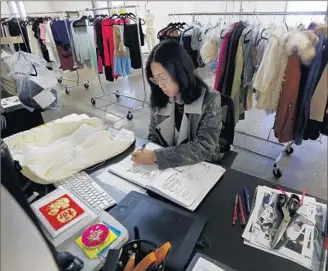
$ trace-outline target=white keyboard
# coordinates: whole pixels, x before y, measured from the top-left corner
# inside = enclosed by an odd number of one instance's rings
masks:
[[[116,204],[116,201],[102,188],[85,172],[79,172],[57,183],[58,187],[62,187],[69,191],[83,202],[88,202],[92,207],[104,210]]]

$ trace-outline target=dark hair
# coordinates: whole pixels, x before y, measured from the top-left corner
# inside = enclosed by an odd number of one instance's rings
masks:
[[[169,97],[165,95],[159,86],[149,81],[149,77],[153,77],[151,69],[151,62],[159,62],[167,71],[172,78],[174,82],[178,84],[180,93],[184,103],[189,104],[198,99],[201,95],[202,88],[207,88],[207,86],[199,77],[195,75],[195,67],[190,57],[185,49],[180,44],[173,40],[165,40],[156,45],[150,53],[146,66],[146,76],[151,88],[151,93],[150,102],[152,108],[156,107],[160,108],[165,107],[169,100]]]

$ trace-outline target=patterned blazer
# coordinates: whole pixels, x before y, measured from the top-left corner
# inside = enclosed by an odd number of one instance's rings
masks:
[[[159,169],[163,169],[194,164],[205,160],[215,162],[219,161],[221,158],[219,143],[222,124],[221,119],[221,98],[220,93],[208,88],[204,88],[200,97],[190,105],[184,104],[184,113],[181,124],[179,135],[176,146],[174,146],[175,120],[174,112],[175,108],[174,99],[170,99],[166,107],[159,109],[153,109],[151,113],[151,117],[148,140],[165,147],[154,151]]]

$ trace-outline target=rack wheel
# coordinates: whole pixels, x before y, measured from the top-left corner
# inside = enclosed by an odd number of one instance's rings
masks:
[[[274,165],[273,172],[274,177],[278,179],[282,177],[282,172],[279,167],[275,166]]]
[[[91,104],[93,105],[97,104],[96,103],[95,99],[91,98]]]
[[[70,94],[71,90],[67,87],[65,87],[65,92],[66,94]]]
[[[84,83],[84,88],[87,89],[89,88],[89,84],[88,83]]]
[[[62,78],[57,78],[57,82],[60,83],[62,83]]]
[[[285,152],[287,155],[291,155],[294,151],[293,147],[290,147],[290,148],[285,151]]]
[[[127,115],[126,114],[126,118],[129,120],[132,120],[133,118],[133,114],[129,111]]]

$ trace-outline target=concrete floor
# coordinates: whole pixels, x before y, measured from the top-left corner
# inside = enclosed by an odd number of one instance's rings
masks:
[[[302,191],[305,187],[310,194],[327,200],[327,137],[323,137],[320,141],[306,141],[300,146],[294,146],[294,153],[290,156],[285,157],[282,164],[283,177],[277,180],[273,177],[272,171],[274,160],[272,159],[280,153],[282,146],[241,134],[236,133],[234,151],[239,152],[231,168],[277,183],[282,184],[294,189]],[[42,113],[46,122],[73,113],[84,113],[101,119],[109,126],[119,129],[123,127],[134,131],[138,137],[147,138],[150,109],[146,107],[133,113],[134,117],[132,121],[125,120],[127,109],[121,107],[116,105],[109,105],[104,101],[97,99],[95,107],[91,104],[90,99],[103,93],[97,78],[86,69],[79,72],[81,80],[90,80],[90,87],[86,91],[83,86],[72,88],[70,95],[66,95],[63,89],[61,96],[62,107],[61,111],[50,111]],[[254,108],[246,113],[246,119],[238,122],[236,130],[266,139],[274,122],[274,115],[267,116],[265,112]],[[141,71],[135,71],[129,78],[124,79],[120,78],[116,83],[105,81],[101,74],[101,79],[104,90],[108,93],[118,90],[123,94],[143,100],[144,96]],[[213,85],[214,76],[205,68],[198,71],[199,75],[210,85]],[[137,107],[142,106],[142,103],[121,97],[120,99],[123,104],[130,107]],[[149,87],[146,82],[146,101],[149,101]],[[72,72],[64,76],[71,78],[76,78],[76,74]],[[277,142],[272,131],[269,140]],[[113,94],[107,99],[110,101],[117,101]],[[264,156],[251,152],[245,150],[244,148],[263,154]]]

